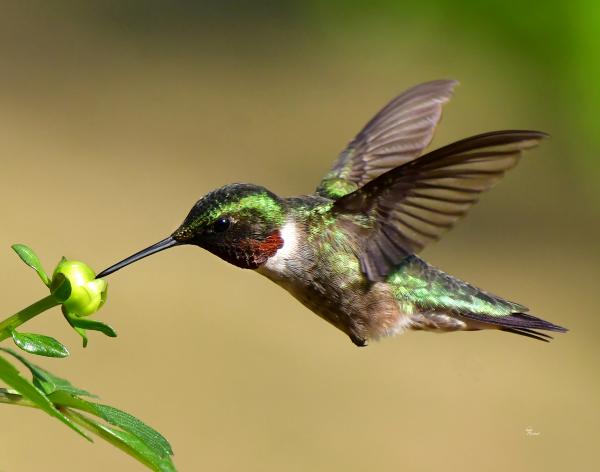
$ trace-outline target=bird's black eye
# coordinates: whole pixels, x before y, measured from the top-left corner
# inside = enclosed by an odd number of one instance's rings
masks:
[[[213,224],[213,231],[216,232],[222,232],[226,231],[229,227],[231,223],[230,219],[225,217],[224,217],[217,219]]]

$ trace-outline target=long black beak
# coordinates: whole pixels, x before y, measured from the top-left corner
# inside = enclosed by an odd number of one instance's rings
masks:
[[[154,244],[111,266],[97,275],[96,278],[102,278],[134,262],[153,254],[174,246],[181,244],[180,242],[176,240],[171,236],[170,236]]]

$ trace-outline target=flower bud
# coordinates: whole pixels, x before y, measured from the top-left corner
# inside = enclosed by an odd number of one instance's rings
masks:
[[[57,266],[54,272],[52,282],[50,288],[52,292],[57,289],[60,284],[61,278],[56,276],[60,274],[66,278],[70,283],[71,287],[71,293],[68,299],[63,302],[63,309],[70,314],[77,316],[87,316],[92,314],[99,310],[105,302],[107,290],[107,282],[101,279],[95,279],[95,274],[89,266],[82,262],[63,259]]]

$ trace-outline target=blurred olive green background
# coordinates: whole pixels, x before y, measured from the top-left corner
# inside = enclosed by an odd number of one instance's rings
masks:
[[[457,78],[462,84],[447,107],[434,146],[480,132],[506,128],[542,129],[553,135],[475,207],[466,221],[423,254],[428,261],[491,291],[529,305],[534,313],[572,329],[549,345],[497,332],[447,334],[410,333],[360,349],[268,280],[226,264],[195,247],[177,248],[149,258],[109,277],[109,301],[97,317],[117,328],[117,340],[93,334],[86,350],[56,310],[33,321],[26,329],[56,336],[71,348],[72,358],[39,363],[150,423],[171,439],[180,471],[414,471],[447,470],[475,471],[594,470],[600,466],[597,452],[600,422],[598,271],[599,150],[600,7],[593,1],[546,1],[543,5],[466,1],[398,2],[316,1],[201,2],[99,1],[1,2],[0,31],[0,245],[2,308],[7,315],[45,294],[40,282],[8,248],[17,241],[33,246],[49,270],[62,255],[83,260],[99,270],[171,233],[200,195],[233,180],[259,183],[284,196],[311,192],[343,146],[383,104],[410,85],[437,78]],[[37,411],[0,406],[0,471],[143,470],[136,462],[101,442],[92,445]]]

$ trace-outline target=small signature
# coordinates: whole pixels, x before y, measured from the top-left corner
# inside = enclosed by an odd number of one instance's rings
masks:
[[[541,432],[537,431],[530,427],[526,427],[528,428],[525,428],[525,432],[526,436],[530,437],[539,436],[541,435]]]

